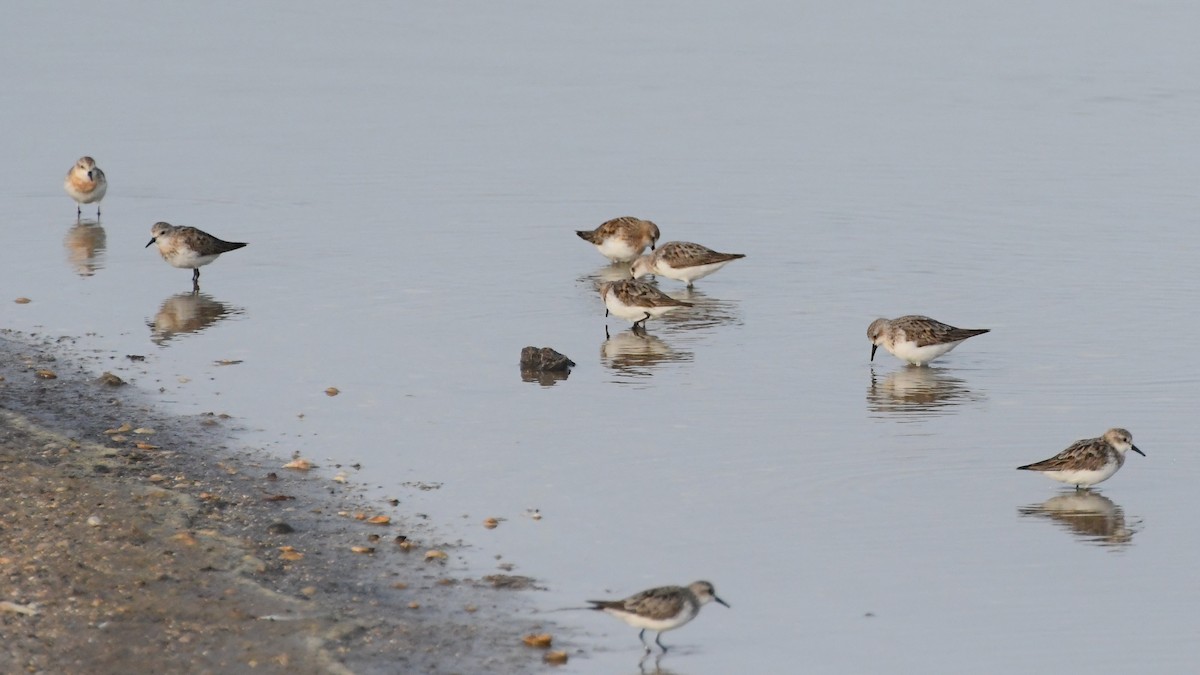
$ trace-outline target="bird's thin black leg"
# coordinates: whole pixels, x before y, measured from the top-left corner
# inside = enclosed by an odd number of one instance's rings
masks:
[[[664,654],[668,651],[667,647],[661,643],[661,631],[656,636],[655,641],[662,650]]]
[[[644,638],[644,634],[646,629],[642,629],[639,633],[639,639],[642,643],[647,654],[651,652],[650,646],[645,642]]]

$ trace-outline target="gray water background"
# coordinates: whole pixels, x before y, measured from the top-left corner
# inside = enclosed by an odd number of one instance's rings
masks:
[[[669,673],[794,672],[1188,672],[1198,663],[1195,397],[1200,381],[1190,338],[1200,330],[1196,268],[1200,124],[1200,7],[1190,2],[1074,3],[362,3],[32,3],[9,6],[0,25],[0,191],[6,243],[0,248],[0,326],[65,336],[183,414],[214,410],[237,416],[246,446],[364,468],[350,477],[427,515],[468,542],[466,572],[490,573],[498,555],[549,588],[535,600],[543,610],[706,577],[733,609],[714,606],[664,641],[678,648],[659,664]],[[652,324],[645,340],[605,317],[594,284],[610,270],[573,232],[626,213],[652,219],[672,238],[748,255],[697,285],[695,312]],[[1137,456],[1081,506],[1051,480],[1012,470],[1115,425],[1129,428],[1148,458]],[[991,327],[927,370],[911,370],[883,352],[872,366],[864,328],[875,317],[921,312],[963,327]],[[575,656],[561,673],[638,672],[636,631],[600,614],[554,613]],[[143,247],[159,219],[251,244],[203,269],[203,296],[191,298],[189,277]],[[78,227],[61,176],[81,154],[95,156],[111,182],[99,226]],[[553,346],[578,362],[568,379],[549,386],[521,380],[516,355],[524,345]],[[413,480],[442,484],[430,492],[404,486]],[[479,526],[488,515],[507,519],[494,531]]]

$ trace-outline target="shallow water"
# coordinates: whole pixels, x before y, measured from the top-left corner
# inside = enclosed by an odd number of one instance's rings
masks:
[[[219,410],[244,421],[246,446],[364,468],[355,477],[462,532],[480,574],[502,558],[550,588],[537,601],[546,610],[706,577],[733,609],[714,606],[664,641],[679,648],[659,664],[670,673],[809,672],[1181,672],[1196,662],[1193,506],[1187,479],[1200,465],[1187,443],[1200,432],[1191,404],[1200,381],[1181,337],[1197,333],[1200,285],[1193,274],[1200,126],[1200,53],[1193,36],[1200,9],[1184,2],[870,6],[773,2],[750,6],[486,4],[326,8],[320,5],[20,6],[0,24],[0,126],[10,131],[0,181],[7,244],[0,251],[0,326],[75,337],[75,347],[113,356],[112,367],[181,412]],[[604,316],[595,284],[614,271],[572,232],[627,213],[657,221],[664,236],[746,254],[690,292],[697,310],[651,324],[645,337]],[[1014,468],[1116,425],[1128,427],[1144,452],[1088,499]],[[963,327],[991,327],[924,371],[909,369],[883,352],[869,364],[865,327],[875,317],[921,312]],[[638,672],[636,631],[602,615],[548,614],[577,631],[568,672]],[[143,247],[159,219],[251,244],[202,269],[202,295],[190,296],[190,276]],[[110,180],[99,225],[78,225],[61,177],[80,154],[94,155]],[[553,346],[579,364],[565,381],[526,382],[516,364],[521,347]],[[489,515],[508,519],[491,532],[478,524]],[[659,280],[666,292],[684,297],[681,283]]]

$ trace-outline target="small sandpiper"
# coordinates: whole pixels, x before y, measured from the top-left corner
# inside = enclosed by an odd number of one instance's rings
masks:
[[[693,287],[694,282],[716,272],[733,260],[743,258],[745,254],[721,253],[695,243],[674,241],[663,244],[653,253],[640,256],[632,264],[631,271],[634,279],[653,274],[685,282],[689,288]]]
[[[609,313],[634,322],[633,327],[635,331],[640,327],[644,329],[647,319],[658,318],[681,307],[691,307],[692,303],[674,299],[649,284],[631,278],[613,282],[606,282],[599,287],[599,292],[606,306],[606,317]]]
[[[1132,437],[1130,431],[1120,428],[1111,428],[1100,437],[1080,440],[1051,458],[1017,468],[1021,470],[1037,471],[1052,479],[1075,486],[1077,490],[1100,483],[1112,477],[1124,465],[1126,452],[1132,450],[1141,455],[1146,455],[1132,443]]]
[[[632,261],[644,252],[647,246],[653,250],[660,235],[658,227],[653,222],[629,216],[625,216],[606,221],[594,230],[575,231],[579,237],[595,245],[599,252],[613,263]]]
[[[881,346],[898,358],[917,366],[923,366],[952,350],[963,341],[971,337],[989,332],[991,329],[961,329],[921,315],[908,315],[893,319],[878,318],[871,323],[867,331],[868,337],[872,344],[870,361],[873,361],[877,348]]]
[[[193,269],[193,291],[199,291],[199,268],[216,260],[221,254],[244,247],[246,243],[229,242],[224,241],[194,227],[175,226],[165,222],[158,222],[152,228],[152,237],[146,247],[157,243],[158,249],[163,259],[174,267]]]
[[[646,629],[657,631],[655,641],[665,654],[668,648],[661,643],[661,633],[684,626],[697,616],[702,606],[713,600],[729,608],[727,603],[716,596],[714,586],[706,581],[697,581],[686,587],[678,586],[667,586],[650,589],[620,600],[589,600],[593,610],[602,611],[618,618],[630,625],[642,629],[638,636],[648,654],[652,648],[643,640]]]
[[[64,184],[64,189],[77,203],[77,218],[82,216],[81,204],[97,203],[97,219],[100,215],[99,203],[106,193],[107,185],[105,174],[96,164],[94,159],[88,155],[80,158],[68,172]]]

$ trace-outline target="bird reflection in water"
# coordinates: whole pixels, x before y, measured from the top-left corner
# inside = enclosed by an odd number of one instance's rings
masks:
[[[608,337],[601,345],[601,358],[605,366],[624,375],[643,377],[651,375],[655,366],[664,362],[679,362],[692,360],[693,353],[676,351],[659,338],[641,331],[628,330]]]
[[[95,220],[82,220],[77,222],[68,230],[64,240],[68,262],[78,275],[86,277],[94,275],[96,271],[103,268],[104,255],[106,248],[106,233],[103,227]]]
[[[1040,517],[1051,520],[1081,539],[1100,546],[1119,548],[1130,544],[1133,536],[1140,529],[1127,523],[1123,509],[1105,496],[1092,491],[1074,491],[1058,495],[1044,502],[1019,508],[1020,516]]]
[[[202,331],[222,319],[242,313],[242,309],[234,308],[203,293],[186,292],[171,296],[164,300],[153,320],[146,323],[152,330],[151,339],[157,344],[162,345],[180,335]]]
[[[579,277],[578,281],[585,284],[590,284],[593,292],[598,292],[600,285],[604,283],[628,279],[632,279],[631,265],[627,262],[623,263],[615,263],[599,268],[592,273]]]
[[[968,402],[983,400],[983,396],[972,392],[963,380],[948,374],[945,368],[906,366],[890,372],[882,378],[878,377],[872,367],[871,374],[871,384],[867,392],[868,409],[876,413],[902,413],[935,414],[939,412],[949,412],[948,408]]]
[[[740,325],[742,321],[737,302],[733,301],[717,299],[708,296],[705,292],[693,288],[668,291],[672,298],[692,303],[693,307],[663,317],[664,324],[670,327],[685,330],[704,329],[724,325]]]
[[[660,652],[653,657],[648,653],[644,654],[639,662],[639,675],[676,675],[676,671],[667,670],[662,668],[661,663],[665,654]]]

